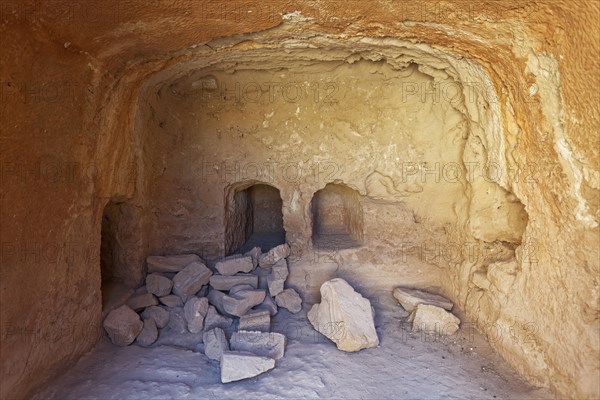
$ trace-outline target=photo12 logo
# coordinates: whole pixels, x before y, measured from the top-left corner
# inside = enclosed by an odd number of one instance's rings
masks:
[[[205,101],[219,102],[250,103],[270,104],[278,102],[295,103],[310,101],[321,104],[337,104],[340,99],[340,87],[337,82],[330,81],[318,82],[276,81],[219,81],[215,76],[209,76],[202,79],[200,83],[200,89],[202,97]]]

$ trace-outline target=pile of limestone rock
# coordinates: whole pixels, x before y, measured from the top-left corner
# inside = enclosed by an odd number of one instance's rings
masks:
[[[151,256],[146,259],[148,273],[145,282],[124,305],[110,312],[105,319],[103,325],[113,344],[124,346],[134,343],[144,346],[149,346],[156,342],[163,328],[181,334],[187,333],[202,334],[205,355],[211,359],[220,361],[222,383],[249,378],[274,368],[275,361],[283,357],[287,337],[279,333],[271,332],[271,319],[281,306],[294,314],[302,310],[302,300],[294,289],[284,287],[289,272],[287,259],[291,249],[286,243],[263,253],[258,246],[246,253],[229,256],[216,262],[213,272],[199,256],[193,254],[170,256]]]
[[[409,312],[408,322],[412,323],[412,331],[419,331],[428,333],[432,333],[438,336],[443,336],[452,335],[458,331],[461,320],[449,312],[453,307],[453,303],[445,297],[422,290],[402,287],[394,288],[393,296],[407,312]]]

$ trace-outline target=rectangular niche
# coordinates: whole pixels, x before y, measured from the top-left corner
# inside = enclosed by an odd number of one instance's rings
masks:
[[[363,212],[359,193],[343,184],[328,184],[323,188],[315,193],[311,202],[313,229],[312,241],[315,247],[323,249],[341,249],[359,247],[363,240]]]
[[[279,190],[272,186],[264,184],[247,184],[240,186],[235,186],[229,189],[226,202],[225,223],[225,254],[243,253],[257,246],[264,252],[280,244],[285,243],[285,231],[283,226],[282,201]]]

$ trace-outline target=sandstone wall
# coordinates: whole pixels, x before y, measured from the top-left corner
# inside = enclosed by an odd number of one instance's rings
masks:
[[[410,275],[400,253],[390,252],[395,243],[433,243],[477,244],[478,257],[446,258],[427,274],[489,336],[493,345],[516,369],[533,382],[551,387],[560,397],[599,397],[598,219],[599,181],[598,3],[557,1],[523,2],[361,2],[345,8],[334,2],[259,3],[248,13],[247,2],[220,4],[206,1],[139,3],[110,1],[45,5],[27,1],[2,4],[1,45],[2,107],[1,308],[2,397],[21,398],[92,348],[100,330],[100,236],[103,211],[108,201],[127,202],[134,208],[129,229],[138,232],[124,256],[141,269],[146,254],[189,250],[223,252],[224,191],[230,181],[202,184],[202,158],[217,163],[229,158],[264,164],[270,155],[308,164],[331,161],[316,181],[308,176],[298,183],[279,178],[270,182],[281,191],[285,229],[301,260],[295,273],[311,268],[302,251],[311,252],[310,198],[327,183],[338,179],[362,194],[365,248],[337,255],[354,266],[353,273],[367,280],[371,270],[401,277]],[[326,83],[331,76],[349,93],[354,105],[335,107],[316,102],[269,104],[244,103],[224,109],[191,91],[199,70],[231,83],[273,79],[278,72],[267,70],[275,59],[285,72],[308,82]],[[494,179],[478,175],[455,182],[403,181],[394,160],[456,162],[461,166],[494,164],[503,172]],[[461,105],[402,102],[402,95],[384,92],[398,84],[409,70],[423,80],[461,83]],[[444,128],[421,137],[426,121]],[[431,263],[413,255],[411,266],[426,269]],[[254,36],[212,40],[253,31]],[[333,151],[340,146],[353,149],[342,155]],[[281,26],[282,14],[296,12]]]

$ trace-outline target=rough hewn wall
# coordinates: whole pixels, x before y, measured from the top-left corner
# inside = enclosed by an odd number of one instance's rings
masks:
[[[314,18],[310,28],[343,41],[354,37],[395,38],[454,54],[481,67],[497,95],[498,125],[503,127],[504,135],[492,138],[495,158],[518,173],[519,180],[506,176],[502,186],[516,195],[530,217],[527,227],[515,261],[455,265],[451,280],[445,289],[484,330],[487,326],[502,327],[504,337],[492,343],[513,366],[534,382],[547,385],[564,397],[599,397],[598,287],[599,149],[598,2],[545,1],[514,5],[514,1],[454,2],[357,2],[351,7],[333,2],[238,3],[188,2],[72,2],[40,4],[30,1],[9,1],[2,4],[1,44],[2,130],[0,153],[2,170],[1,223],[1,396],[19,399],[92,347],[100,326],[100,230],[103,207],[110,199],[145,198],[144,165],[139,161],[150,144],[135,142],[134,129],[137,89],[155,73],[180,62],[187,62],[212,38],[246,32],[256,32],[278,25],[284,12],[301,11],[301,15]],[[146,239],[133,249],[132,258],[142,260]],[[140,226],[151,226],[150,216],[139,217]],[[517,337],[507,335],[510,326]]]

